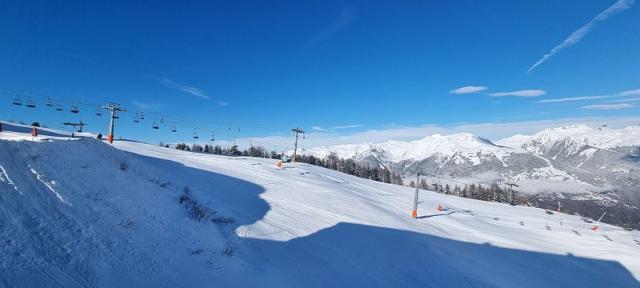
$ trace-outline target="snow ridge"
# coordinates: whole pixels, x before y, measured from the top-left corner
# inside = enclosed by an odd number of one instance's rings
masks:
[[[582,124],[549,128],[532,135],[516,135],[497,141],[499,145],[511,147],[522,148],[539,155],[542,155],[549,151],[554,145],[563,142],[570,155],[580,153],[583,146],[590,146],[601,149],[611,149],[626,146],[640,145],[640,126],[630,126],[619,129],[610,128],[605,125],[596,128]]]
[[[349,159],[361,159],[374,154],[380,161],[388,163],[395,163],[403,161],[418,161],[432,156],[437,155],[447,158],[457,155],[463,156],[469,159],[476,164],[480,163],[480,156],[492,154],[501,159],[514,152],[526,152],[520,149],[509,148],[496,145],[489,140],[476,136],[470,133],[460,133],[458,134],[447,135],[435,134],[416,141],[394,141],[392,140],[380,143],[346,144],[347,145],[324,146],[301,150],[301,154],[311,155],[320,158],[324,158],[334,154],[340,158]]]

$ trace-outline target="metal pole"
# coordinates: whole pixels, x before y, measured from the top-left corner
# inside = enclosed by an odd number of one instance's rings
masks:
[[[111,111],[111,115],[109,128],[109,132],[108,139],[109,143],[113,143],[114,131],[114,123],[115,113],[115,109],[112,108]]]
[[[412,218],[415,219],[417,218],[417,211],[418,199],[419,191],[420,175],[418,172],[417,177],[416,188],[414,196],[414,203],[412,213]]]
[[[295,138],[294,151],[292,159],[292,162],[294,162],[296,161],[297,153],[297,149],[298,143],[299,133],[305,133],[305,131],[299,128],[295,128],[291,130],[295,133]]]
[[[295,138],[294,151],[293,155],[292,162],[295,162],[296,160],[297,151],[298,141],[298,133],[299,132],[295,131]]]
[[[109,143],[113,143],[114,133],[114,128],[116,116],[116,112],[119,111],[126,111],[126,109],[125,109],[118,104],[114,103],[109,103],[105,105],[104,104],[103,109],[109,110],[111,113],[110,123],[109,128],[109,132],[108,139]]]

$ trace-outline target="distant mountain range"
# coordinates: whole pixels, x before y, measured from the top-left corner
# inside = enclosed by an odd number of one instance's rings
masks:
[[[370,143],[328,146],[303,149],[300,153],[322,158],[333,155],[339,158],[352,159],[360,164],[385,166],[411,180],[419,172],[431,181],[447,183],[451,185],[502,183],[513,183],[518,185],[517,191],[529,195],[554,195],[580,200],[593,200],[602,205],[615,205],[620,201],[633,207],[640,207],[640,126],[631,126],[619,129],[581,125],[572,125],[546,129],[532,135],[515,135],[495,142],[467,133],[444,135],[435,134],[416,141],[388,141],[381,143]]]

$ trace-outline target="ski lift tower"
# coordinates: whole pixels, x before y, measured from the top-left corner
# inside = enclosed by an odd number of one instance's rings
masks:
[[[102,107],[102,108],[110,111],[111,112],[109,129],[108,139],[109,143],[113,143],[115,118],[116,119],[117,117],[115,112],[119,111],[125,112],[127,110],[120,105],[119,104],[110,102]]]
[[[513,183],[503,183],[508,186],[511,193],[511,201],[510,205],[515,206],[515,189],[514,191],[513,187],[520,187],[517,184]]]
[[[294,133],[295,137],[294,152],[292,158],[292,162],[295,162],[296,160],[297,150],[298,144],[299,134],[303,134],[306,132],[300,128],[295,128],[291,130]]]
[[[68,126],[72,126],[77,132],[82,133],[83,131],[83,127],[89,125],[81,121],[80,119],[80,121],[76,123],[74,122],[64,122],[63,125]]]

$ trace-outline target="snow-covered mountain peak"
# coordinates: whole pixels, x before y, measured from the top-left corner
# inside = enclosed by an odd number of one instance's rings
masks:
[[[601,149],[610,149],[618,147],[627,146],[640,145],[640,126],[630,126],[618,129],[610,128],[605,125],[596,128],[583,124],[565,126],[549,128],[531,135],[515,135],[501,140],[496,143],[510,147],[523,148],[533,153],[543,155],[548,152],[556,145],[561,143],[572,153],[577,153],[586,146],[589,146]]]
[[[487,144],[494,145],[489,140],[482,138],[470,133],[463,132],[463,133],[452,134],[446,135],[438,134],[434,134],[412,142],[421,143],[432,143],[436,142],[445,143],[453,143],[472,142],[482,144]]]
[[[340,158],[349,159],[363,159],[370,156],[374,157],[382,162],[398,162],[410,160],[418,161],[436,155],[447,157],[456,154],[474,156],[478,154],[493,154],[500,158],[506,154],[512,152],[516,152],[515,149],[498,146],[486,139],[474,135],[470,133],[459,133],[447,135],[434,134],[418,140],[410,141],[401,141],[391,140],[384,142],[375,144],[369,143],[314,147],[309,149],[302,149],[301,154],[312,155],[316,157],[325,157],[333,153]]]

